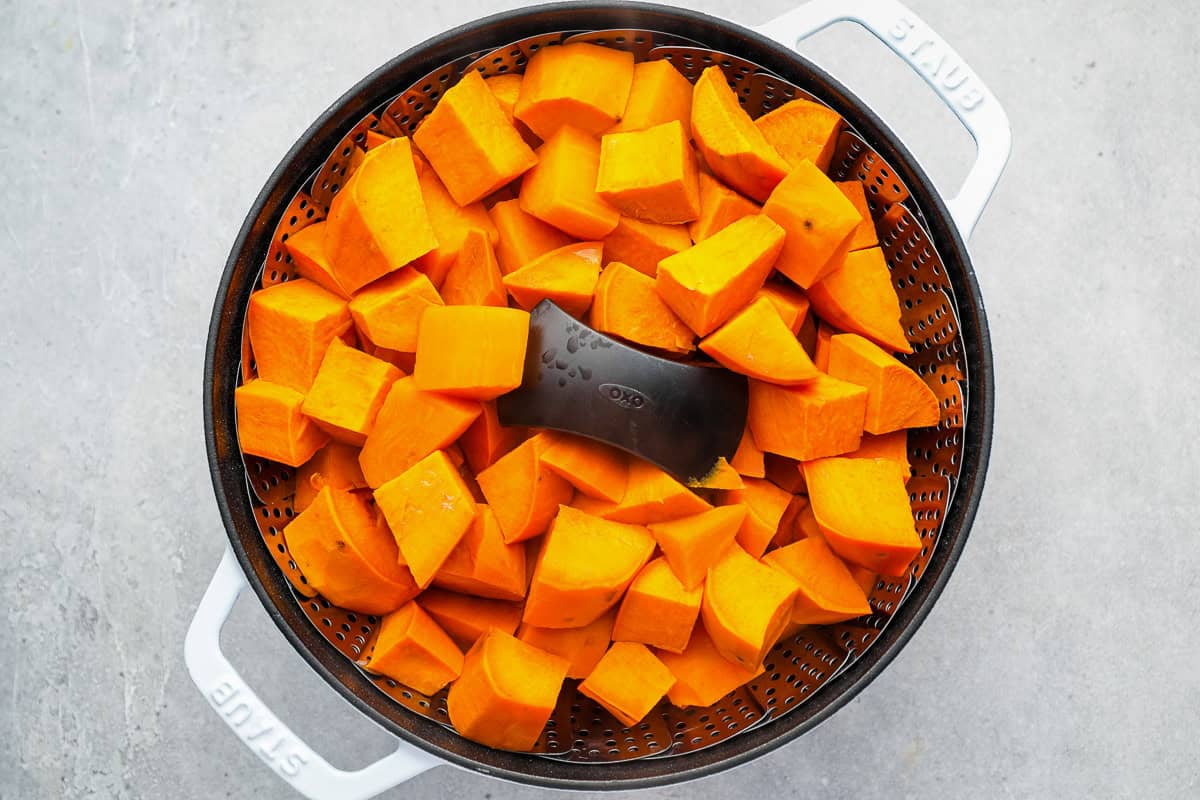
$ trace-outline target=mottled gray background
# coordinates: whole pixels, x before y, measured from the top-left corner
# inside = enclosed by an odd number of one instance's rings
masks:
[[[1200,792],[1200,671],[1196,667],[1198,426],[1196,255],[1200,27],[1191,2],[910,0],[917,11],[961,51],[1007,106],[1016,138],[1011,166],[971,244],[991,320],[997,380],[996,436],[985,498],[967,549],[941,601],[910,645],[869,689],[818,730],[753,764],[707,781],[652,793],[658,797],[1196,797]],[[201,358],[212,297],[236,229],[271,168],[312,119],[360,76],[430,34],[501,8],[490,2],[401,3],[229,2],[8,2],[0,10],[0,797],[283,798],[290,791],[231,736],[195,691],[181,662],[184,629],[224,545],[201,438]],[[297,731],[339,766],[354,768],[387,751],[387,738],[312,675],[253,600],[243,600],[226,632],[226,646],[248,679]],[[962,175],[971,153],[968,139],[922,85],[860,31],[838,29],[813,40],[806,51],[852,85],[907,137],[947,191]],[[534,798],[548,795],[445,767],[423,774],[391,797]],[[757,24],[789,8],[789,0],[703,1],[700,8]]]

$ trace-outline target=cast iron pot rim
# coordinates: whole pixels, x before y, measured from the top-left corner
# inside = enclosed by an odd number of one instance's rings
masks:
[[[757,758],[811,730],[849,702],[887,666],[919,628],[939,596],[965,544],[981,498],[992,438],[994,381],[990,341],[984,307],[968,252],[941,198],[915,158],[875,113],[833,78],[798,53],[736,23],[686,9],[622,0],[606,3],[554,3],[507,11],[472,21],[425,40],[380,66],[333,103],[291,147],[257,196],[235,240],[216,295],[206,350],[203,401],[205,438],[215,495],[229,540],[247,580],[274,623],[314,671],[356,709],[398,738],[456,765],[494,777],[542,787],[582,790],[624,790],[673,784],[711,775]],[[870,143],[903,178],[926,217],[927,230],[940,253],[956,258],[963,268],[961,276],[947,268],[956,296],[970,398],[959,482],[947,508],[938,545],[926,571],[874,643],[851,666],[801,706],[819,705],[807,716],[798,707],[712,747],[680,755],[596,764],[560,761],[536,755],[500,751],[466,740],[435,722],[403,710],[402,714],[411,729],[393,720],[346,684],[354,675],[335,675],[347,659],[316,632],[295,603],[282,604],[265,582],[269,579],[287,593],[287,582],[268,555],[261,568],[253,562],[239,534],[228,496],[234,493],[252,514],[232,423],[232,390],[220,398],[227,421],[224,446],[233,448],[236,466],[223,471],[216,421],[216,371],[222,326],[231,325],[238,333],[225,352],[239,352],[245,301],[226,303],[235,272],[251,238],[271,237],[257,221],[287,178],[291,164],[319,142],[327,154],[351,126],[374,106],[356,109],[357,117],[343,119],[369,87],[394,72],[416,73],[428,54],[471,34],[486,35],[489,29],[517,29],[537,18],[564,15],[590,19],[588,25],[536,26],[539,30],[616,28],[629,23],[622,13],[659,17],[657,25],[632,25],[686,36],[689,24],[709,33],[740,37],[761,56],[751,60],[788,78],[799,67],[821,80],[821,96],[837,98],[840,110],[851,109],[874,135]],[[361,684],[381,706],[394,704],[361,675]],[[273,231],[293,190],[270,221]],[[394,95],[424,72],[388,89]],[[528,33],[488,45],[497,48]],[[425,72],[451,59],[447,58],[425,68]]]

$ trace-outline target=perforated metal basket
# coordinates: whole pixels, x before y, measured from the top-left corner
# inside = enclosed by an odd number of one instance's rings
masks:
[[[1009,154],[1008,121],[992,96],[949,48],[908,11],[890,0],[818,0],[754,31],[692,12],[643,4],[553,5],[502,14],[453,30],[408,51],[363,80],[328,110],[287,154],[254,204],[233,248],[217,295],[206,360],[205,426],[214,486],[231,545],[189,631],[186,656],[195,681],[214,707],[265,762],[311,797],[367,797],[443,760],[511,780],[565,788],[618,789],[687,780],[748,760],[810,729],[855,695],[893,657],[928,612],[964,544],[981,493],[991,436],[992,412],[991,356],[982,304],[963,240],[984,206]],[[870,593],[872,615],[837,625],[808,628],[770,651],[763,675],[709,708],[677,709],[664,702],[640,725],[627,728],[569,684],[533,753],[502,753],[459,737],[448,724],[444,692],[429,698],[357,667],[377,619],[333,606],[307,586],[289,556],[281,531],[292,516],[293,470],[239,453],[232,390],[255,373],[243,324],[250,292],[294,275],[283,243],[290,234],[323,218],[368,130],[410,134],[444,91],[469,69],[489,75],[521,70],[533,51],[566,41],[586,41],[633,51],[638,60],[666,58],[693,81],[710,64],[720,65],[748,112],[755,117],[797,96],[830,105],[846,120],[829,173],[836,180],[861,179],[902,306],[904,327],[914,351],[904,360],[932,386],[941,401],[942,422],[909,435],[912,505],[924,547],[905,577],[878,581]],[[283,632],[317,672],[352,704],[402,740],[396,753],[360,772],[339,772],[305,746],[255,697],[221,653],[217,634],[237,595],[248,583]],[[791,49],[804,35],[843,18],[865,25],[911,63],[953,108],[979,143],[979,158],[960,194],[947,205],[898,139],[856,97]],[[924,67],[913,54],[933,50],[941,64]]]

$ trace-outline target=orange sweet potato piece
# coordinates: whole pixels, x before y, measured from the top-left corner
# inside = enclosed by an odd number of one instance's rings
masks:
[[[325,240],[327,224],[323,221],[319,221],[291,234],[285,242],[285,246],[300,277],[310,280],[332,293],[341,297],[349,297],[348,293],[337,280],[327,254]]]
[[[368,484],[375,488],[399,475],[430,454],[451,444],[478,418],[482,410],[480,403],[419,390],[413,377],[404,377],[394,383],[377,415],[375,423],[359,456],[359,461]]]
[[[849,333],[832,336],[829,357],[829,374],[833,377],[867,388],[867,403],[864,429],[873,434],[883,434],[902,429],[937,425],[940,420],[939,402],[935,394],[917,374],[869,340],[856,334]]]
[[[864,434],[858,449],[845,455],[849,458],[884,459],[894,462],[906,481],[911,477],[911,467],[908,456],[907,430],[898,430],[887,434],[878,435]]]
[[[499,421],[494,402],[483,403],[483,411],[479,416],[461,436],[458,443],[462,448],[467,463],[472,471],[477,474],[484,470],[523,441],[524,437],[524,429],[516,426],[502,426]]]
[[[839,557],[833,553],[822,538],[807,538],[775,550],[765,556],[764,562],[787,573],[797,580],[800,586],[793,605],[791,621],[797,624],[828,624],[843,621],[872,613],[869,602],[853,576]]]
[[[581,242],[568,245],[545,254],[503,277],[503,285],[519,306],[529,311],[544,299],[550,299],[570,315],[581,317],[591,304],[600,269],[602,242]]]
[[[698,589],[704,581],[708,569],[734,540],[749,512],[744,505],[727,505],[714,508],[695,515],[659,523],[651,524],[648,528],[663,553],[667,563],[686,589]]]
[[[865,189],[862,182],[857,180],[835,182],[835,186],[849,199],[862,218],[862,222],[856,228],[848,246],[849,252],[879,245],[877,232],[866,197]]]
[[[797,386],[785,387],[754,380],[750,381],[749,423],[756,442],[764,451],[803,460],[851,452],[859,447],[866,410],[866,391],[861,387],[822,375],[815,380]]]
[[[520,621],[521,613],[521,604],[493,599],[487,599],[430,587],[419,596],[417,602],[445,631],[460,648],[468,649],[492,628],[510,635],[514,634]]]
[[[694,335],[684,322],[680,320],[657,292],[652,278],[620,262],[612,262],[605,267],[596,285],[590,319],[591,326],[600,332],[619,337],[633,343],[681,354],[691,353],[693,346]]]
[[[289,553],[310,585],[336,605],[366,614],[387,614],[418,595],[419,589],[408,569],[399,564],[396,543],[382,519],[361,494],[324,487],[306,510],[293,518],[284,531]]]
[[[661,469],[640,458],[631,457],[626,492],[619,503],[604,511],[603,518],[618,522],[646,525],[692,515],[708,510],[710,505]]]
[[[808,316],[810,304],[807,298],[803,293],[791,286],[781,282],[769,281],[756,293],[755,298],[764,297],[770,301],[779,315],[794,335],[798,335]]]
[[[498,521],[505,541],[511,544],[541,535],[558,512],[559,505],[570,501],[574,489],[569,482],[543,465],[539,458],[536,439],[529,439],[499,458],[490,466],[477,474],[477,481]]]
[[[816,334],[815,349],[813,355],[814,364],[823,372],[828,372],[828,362],[830,339],[838,332],[826,324],[822,323],[817,326]]]
[[[533,149],[541,142],[526,125],[514,117],[514,108],[519,97],[523,80],[523,75],[519,73],[503,73],[485,79],[485,83],[496,99],[507,120],[513,124],[527,144]]]
[[[507,296],[495,252],[484,231],[475,228],[468,233],[453,263],[450,267],[442,287],[442,297],[446,304],[463,305],[507,306]]]
[[[256,378],[235,389],[235,405],[237,416],[237,431],[240,448],[245,453],[296,467],[307,461],[329,441],[329,436],[302,413],[303,395],[293,389]]]
[[[608,649],[616,613],[614,608],[588,625],[576,628],[542,628],[522,623],[516,635],[520,640],[565,659],[570,663],[566,677],[578,679],[587,678]]]
[[[392,365],[335,340],[329,346],[315,380],[302,405],[302,411],[335,439],[357,446],[364,444],[391,387],[404,374]]]
[[[921,548],[922,542],[916,531],[909,498],[902,476],[893,463],[882,460],[842,458],[824,458],[803,462],[812,510],[822,534],[834,552],[846,560],[890,576],[902,575]]]
[[[414,163],[411,142],[401,136],[371,150],[332,201],[326,229],[326,251],[339,284],[348,292],[352,292],[426,254],[439,245],[426,210]]]
[[[376,502],[393,531],[401,557],[422,589],[428,587],[443,564],[470,527],[477,512],[476,504],[461,475],[443,451],[436,451],[374,491]]]
[[[413,140],[429,162],[456,203],[462,207],[476,202],[530,169],[538,160],[516,128],[506,117],[497,100],[477,71],[471,70],[463,75],[457,84],[446,91],[415,132]]]
[[[573,126],[593,135],[598,135],[615,124],[626,108],[634,75],[634,58],[632,53],[586,43],[573,43],[542,48],[528,61],[520,93],[514,108],[515,117],[525,123],[537,135],[545,140],[566,126]]]
[[[709,569],[705,585],[701,613],[705,628],[720,653],[747,669],[758,669],[766,653],[778,639],[789,619],[799,586],[794,578],[761,562],[733,543]]]
[[[479,597],[518,602],[524,598],[526,586],[525,548],[521,545],[505,543],[496,518],[489,506],[480,504],[475,517],[462,538],[443,563],[434,578],[434,584],[449,590]]]
[[[765,199],[788,172],[790,166],[766,139],[742,107],[719,66],[713,65],[704,70],[694,87],[691,123],[693,138],[707,165],[715,175],[735,190],[761,202]]]
[[[869,601],[871,593],[876,585],[878,576],[874,571],[856,564],[848,564],[847,566],[851,574],[862,591]]]
[[[259,378],[304,393],[310,388],[331,340],[347,334],[352,324],[346,301],[309,280],[295,279],[251,293],[247,316],[250,342]]]
[[[743,477],[761,478],[765,477],[765,471],[764,452],[758,448],[747,422],[738,448],[730,463]]]
[[[847,254],[841,267],[810,287],[807,293],[813,309],[821,319],[846,332],[858,333],[892,352],[913,352],[900,323],[900,305],[886,261],[880,248],[869,248]]]
[[[490,747],[507,750],[524,751],[533,747],[555,707],[568,666],[567,661],[523,642],[502,631],[492,629],[476,643],[466,655],[461,675],[451,686],[447,700],[449,719],[460,735]]]
[[[696,157],[684,128],[677,119],[639,131],[605,134],[602,139],[596,186],[597,194],[623,214],[642,220],[663,224],[682,224],[699,217],[700,209]]]
[[[787,239],[774,267],[802,288],[807,289],[839,265],[862,218],[853,205],[829,178],[810,162],[801,162],[775,188],[763,206],[763,213],[779,224],[787,232]]]
[[[496,249],[496,256],[503,274],[511,273],[538,257],[571,243],[572,237],[522,210],[519,199],[499,201],[490,208],[489,215],[499,234],[499,239]]]
[[[744,489],[727,492],[724,499],[730,504],[743,505],[749,509],[737,534],[737,543],[754,558],[760,558],[778,531],[781,520],[793,496],[769,481],[761,479],[746,479]]]
[[[437,306],[427,309],[421,318],[414,374],[418,388],[476,400],[489,400],[519,386],[522,378],[529,323],[528,312],[518,309],[477,306]]]
[[[368,487],[358,462],[359,449],[339,442],[331,442],[320,450],[297,470],[295,484],[295,493],[292,506],[295,513],[300,513],[308,507],[321,489],[328,486],[336,490],[347,490]]]
[[[761,380],[783,385],[792,385],[813,380],[820,374],[769,298],[758,297],[700,342],[699,348],[730,370]]]
[[[381,618],[373,650],[363,664],[364,668],[371,672],[388,676],[422,694],[432,695],[459,676],[463,665],[463,654],[449,635],[423,610],[413,601]]]
[[[761,207],[722,183],[716,178],[705,172],[700,172],[698,179],[700,210],[699,217],[687,226],[692,240],[697,243],[712,236],[739,219],[759,213]]]
[[[436,287],[441,287],[449,270],[461,251],[469,233],[473,231],[482,231],[486,236],[490,245],[494,245],[498,239],[498,233],[482,203],[476,202],[463,206],[457,204],[429,164],[420,154],[415,154],[415,164],[426,210],[439,245],[432,251],[414,261],[412,266],[427,275]]]
[[[685,226],[679,225],[662,225],[622,216],[617,225],[603,241],[603,263],[621,262],[652,278],[657,275],[658,262],[667,257],[691,247],[692,241]]]
[[[616,125],[608,129],[608,133],[626,132],[642,130],[674,120],[679,121],[687,131],[690,124],[693,86],[667,59],[640,62],[634,65],[631,89],[622,117]]]
[[[637,642],[678,653],[686,648],[699,613],[703,591],[701,587],[685,588],[665,559],[659,558],[649,562],[629,586],[621,603],[612,632],[613,640],[619,642]]]
[[[675,682],[675,678],[667,667],[644,645],[630,642],[615,641],[592,672],[579,686],[579,691],[604,707],[624,726],[634,726],[647,716]]]
[[[804,99],[795,99],[758,118],[754,123],[766,139],[791,166],[795,167],[808,159],[824,172],[828,170],[835,148],[842,121],[840,115],[823,105]]]
[[[799,461],[773,453],[767,453],[764,458],[766,478],[781,489],[792,494],[804,491],[804,481]]]
[[[768,276],[784,242],[784,231],[767,217],[757,215],[741,219],[687,250],[661,260],[655,286],[668,305],[697,335],[706,336],[747,304]]]
[[[655,546],[654,540],[643,527],[604,520],[563,505],[546,533],[546,539],[535,567],[524,610],[523,621],[534,626],[553,628],[577,627],[589,624],[615,605],[636,575],[650,558]]]
[[[401,353],[415,353],[418,328],[421,316],[428,307],[443,304],[443,299],[427,276],[421,272],[406,268],[392,273],[356,293],[348,305],[357,329],[374,346]]]
[[[703,625],[697,625],[686,649],[680,655],[660,650],[655,654],[668,668],[677,681],[666,694],[671,703],[677,707],[710,706],[735,689],[751,680],[763,671],[761,663],[747,669],[723,656],[718,650]]]
[[[553,436],[550,444],[539,456],[542,465],[567,480],[579,491],[595,498],[617,502],[624,496],[628,475],[628,457],[622,452],[604,443],[571,434],[561,433]]]
[[[578,239],[591,240],[604,239],[616,226],[621,214],[595,192],[600,160],[600,142],[584,131],[567,124],[549,137],[537,151],[538,163],[522,180],[519,197],[522,210]]]

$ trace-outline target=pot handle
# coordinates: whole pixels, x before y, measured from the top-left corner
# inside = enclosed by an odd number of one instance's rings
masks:
[[[271,712],[243,680],[221,650],[220,632],[241,593],[248,585],[232,549],[227,546],[220,563],[201,601],[188,630],[185,642],[185,660],[193,681],[220,718],[233,730],[248,748],[300,793],[313,800],[366,800],[444,761],[399,740],[395,752],[358,771],[345,771],[335,768],[311,749]]]
[[[957,195],[949,200],[948,205],[953,220],[964,240],[969,237],[1002,174],[1011,150],[1011,130],[1008,117],[992,93],[949,45],[914,13],[896,0],[812,0],[757,28],[757,32],[792,48],[797,48],[803,39],[837,22],[846,21],[857,23],[873,34],[916,71],[954,113],[976,142],[976,159]]]

